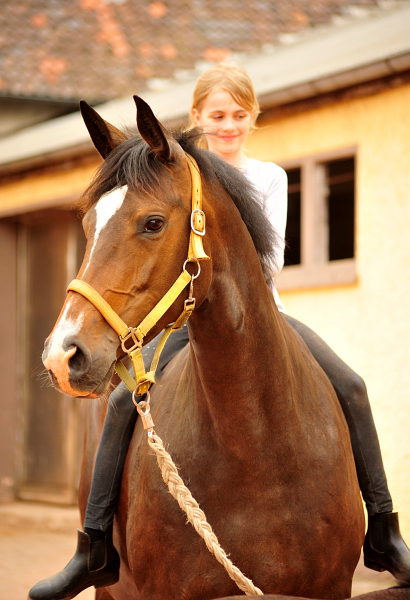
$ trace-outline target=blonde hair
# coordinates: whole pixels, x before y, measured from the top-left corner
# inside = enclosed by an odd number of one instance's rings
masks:
[[[202,74],[197,81],[194,91],[192,105],[190,113],[190,127],[196,126],[193,111],[195,109],[200,112],[203,104],[207,97],[213,89],[220,88],[230,93],[236,103],[252,114],[251,130],[255,129],[256,119],[260,112],[259,104],[256,95],[251,79],[243,67],[233,63],[219,63],[209,69]]]

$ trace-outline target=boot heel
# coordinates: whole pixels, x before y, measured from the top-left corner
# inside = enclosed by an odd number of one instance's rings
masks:
[[[97,582],[94,585],[95,588],[106,587],[113,585],[118,582],[119,578],[119,574],[118,573],[116,574],[109,574],[102,578]]]
[[[378,563],[368,559],[369,558],[364,557],[364,566],[368,568],[378,572],[385,572],[383,571],[387,570]]]

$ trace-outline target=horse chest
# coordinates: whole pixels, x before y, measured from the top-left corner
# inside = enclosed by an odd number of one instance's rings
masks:
[[[175,426],[174,433],[167,437],[167,447],[179,469],[179,473],[206,515],[222,546],[237,566],[247,575],[253,577],[256,572],[259,577],[257,585],[282,593],[294,593],[298,591],[283,573],[283,565],[288,564],[292,555],[297,564],[295,568],[301,574],[306,574],[315,566],[295,549],[301,538],[294,531],[301,526],[303,520],[295,519],[293,508],[284,502],[283,485],[278,487],[266,469],[262,475],[254,473],[253,480],[249,476],[249,470],[236,461],[232,463],[209,444],[202,445]],[[143,598],[181,597],[185,599],[212,598],[222,593],[229,595],[236,593],[237,589],[222,567],[208,551],[203,540],[189,523],[177,502],[171,495],[162,479],[155,457],[145,445],[145,432],[137,431],[136,444],[128,470],[129,484],[128,514],[135,515],[128,543],[129,558],[137,585],[143,592]]]
[[[279,449],[275,445],[281,437],[276,427],[275,436],[257,448],[249,447],[246,435],[240,436],[239,452],[235,453],[218,438],[208,416],[200,414],[198,406],[187,396],[179,394],[178,382],[169,386],[166,398],[157,392],[152,398],[152,412],[157,432],[178,468],[180,476],[204,512],[221,545],[234,563],[265,592],[299,596],[323,597],[323,588],[332,592],[341,584],[332,572],[319,586],[312,579],[312,573],[319,573],[327,562],[333,563],[347,551],[340,539],[344,536],[338,526],[338,489],[333,496],[326,496],[327,481],[332,479],[332,463],[319,480],[311,475],[323,459],[315,453],[293,451],[288,431],[284,431]],[[125,473],[127,493],[127,556],[135,582],[144,599],[154,600],[169,597],[197,600],[235,594],[238,590],[222,567],[210,553],[163,481],[155,455],[147,444],[146,433],[138,421]],[[345,576],[340,597],[345,597],[349,592]],[[185,379],[182,388],[186,390],[193,389]],[[305,582],[309,580],[309,590],[304,589]]]

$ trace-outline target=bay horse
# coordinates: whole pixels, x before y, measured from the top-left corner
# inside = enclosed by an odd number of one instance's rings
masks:
[[[126,323],[139,324],[178,278],[187,256],[191,227],[191,176],[187,153],[196,160],[202,180],[206,233],[202,240],[208,260],[202,260],[194,288],[196,304],[188,323],[189,343],[171,362],[151,394],[151,409],[156,431],[164,441],[182,476],[232,561],[265,593],[334,599],[350,597],[352,579],[364,538],[364,516],[347,426],[331,384],[302,341],[277,310],[266,282],[270,259],[275,253],[275,235],[262,211],[256,192],[240,172],[213,154],[197,147],[197,133],[170,134],[159,122],[148,105],[136,96],[138,135],[126,135],[103,119],[84,102],[81,111],[94,144],[105,160],[83,198],[83,224],[87,239],[85,257],[76,279],[90,284]],[[98,593],[100,598],[120,600],[208,599],[238,594],[238,588],[208,550],[166,488],[139,418],[125,465],[115,527],[115,540],[121,556],[120,581]],[[55,386],[68,395],[92,399],[108,393],[116,360],[125,354],[117,335],[93,304],[76,291],[70,291],[54,328],[45,345],[43,360]],[[188,293],[184,290],[147,334],[145,344],[181,315]]]
[[[410,587],[392,587],[390,588],[364,593],[354,597],[354,600],[410,600]],[[302,600],[304,599],[285,596],[274,595],[255,596],[248,596],[248,600],[258,600],[262,598],[265,600]],[[243,600],[243,596],[231,596],[228,598],[222,598],[219,600]]]

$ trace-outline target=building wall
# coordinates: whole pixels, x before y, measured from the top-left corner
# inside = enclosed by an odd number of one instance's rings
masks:
[[[0,296],[1,300],[0,321],[0,379],[1,383],[0,404],[1,419],[0,424],[0,502],[13,500],[16,483],[17,457],[21,424],[19,420],[19,405],[20,399],[17,392],[17,371],[19,367],[17,351],[17,230],[15,223],[5,222],[0,222]]]
[[[410,91],[408,85],[365,98],[347,101],[276,120],[253,134],[248,143],[250,156],[265,161],[269,160],[279,163],[307,155],[357,145],[356,226],[356,254],[358,281],[353,285],[300,290],[280,293],[288,313],[304,322],[317,331],[350,366],[363,376],[367,384],[395,509],[399,511],[402,530],[410,542],[410,311],[410,235]]]
[[[0,183],[0,217],[45,208],[74,203],[82,194],[90,181],[93,173],[101,161],[97,158],[89,160],[74,164],[70,162],[64,163],[60,166],[48,169],[22,177]]]

